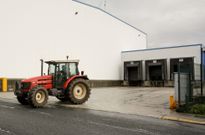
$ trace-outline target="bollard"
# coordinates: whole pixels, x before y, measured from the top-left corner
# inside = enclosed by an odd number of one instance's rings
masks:
[[[170,104],[170,109],[176,109],[176,101],[175,101],[173,96],[170,96],[169,102]]]
[[[2,78],[2,92],[7,92],[7,78]]]

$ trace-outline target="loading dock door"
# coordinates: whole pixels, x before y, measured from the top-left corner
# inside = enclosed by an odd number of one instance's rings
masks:
[[[136,66],[134,67],[128,67],[128,81],[137,81],[138,79],[138,67]]]
[[[124,80],[127,81],[130,86],[139,86],[142,80],[142,62],[140,61],[133,61],[129,62],[125,62],[124,65]]]
[[[167,71],[166,59],[161,59],[163,60],[148,60],[145,62],[146,66],[146,80],[151,81],[162,81],[166,80],[167,75],[166,71]]]
[[[149,76],[150,80],[157,81],[163,80],[162,79],[162,65],[156,65],[152,66],[149,66]]]
[[[179,62],[180,64],[180,72],[185,73],[190,73],[192,77],[193,81],[194,79],[194,58],[178,58],[174,59],[171,59],[170,62],[170,70],[171,80],[175,79],[173,78],[174,72],[178,72],[179,69],[178,68]]]

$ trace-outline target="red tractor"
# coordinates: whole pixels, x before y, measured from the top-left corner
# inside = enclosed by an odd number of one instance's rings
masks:
[[[22,80],[20,84],[16,84],[16,89],[14,93],[17,97],[17,99],[21,104],[25,105],[29,104],[33,107],[38,108],[38,107],[42,107],[46,104],[48,99],[48,95],[54,96],[58,99],[64,102],[64,101],[68,101],[74,104],[81,104],[87,101],[90,95],[90,89],[88,83],[88,78],[82,71],[80,75],[78,67],[79,60],[75,60],[53,61],[45,61],[48,65],[48,75],[43,75],[43,60],[40,61],[42,61],[41,72],[41,76],[35,77],[28,79]]]

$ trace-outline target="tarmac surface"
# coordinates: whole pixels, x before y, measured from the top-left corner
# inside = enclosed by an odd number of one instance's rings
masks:
[[[77,107],[90,109],[107,111],[123,113],[130,114],[134,114],[148,116],[158,117],[170,114],[169,105],[169,96],[174,94],[174,89],[172,88],[162,88],[132,87],[114,87],[112,88],[98,88],[93,90],[90,100],[85,104]]]
[[[205,125],[205,119],[199,118],[194,117],[193,115],[176,113],[175,111],[169,109],[169,96],[174,95],[174,88],[165,88],[163,87],[159,88],[153,87],[155,88],[147,87],[109,87],[105,88],[96,88],[92,89],[90,98],[89,99],[85,104],[81,105],[71,105],[68,103],[63,103],[54,97],[49,97],[48,105],[55,105],[64,107],[69,108],[81,108],[85,109],[102,111],[122,113],[125,114],[138,115],[145,116],[149,116],[162,119],[179,121],[182,120],[186,122],[190,121],[191,123],[195,123],[199,122],[199,124],[204,123]],[[9,92],[5,93],[0,93],[0,100],[4,100],[9,101],[15,103],[17,103],[16,97],[13,94],[13,92]]]
[[[93,110],[76,108],[66,107],[62,107],[58,105],[52,104],[47,104],[44,108],[34,109],[29,106],[23,106],[16,102],[4,101],[0,101],[0,135],[204,135],[205,131],[205,126],[184,123],[157,119],[152,117],[148,117],[136,115],[132,115],[102,111],[97,111]]]
[[[134,114],[147,116],[160,117],[165,115],[169,115],[172,111],[170,111],[169,106],[169,96],[174,94],[174,89],[172,88],[161,88],[133,87],[109,87],[105,88],[96,88],[92,89],[91,94],[89,100],[85,104],[79,105],[71,105],[67,103],[64,104],[54,97],[49,97],[49,99],[48,103],[51,104],[59,104],[66,107],[84,108],[89,109],[106,111],[123,113],[128,114]],[[13,91],[8,93],[0,93],[0,98],[4,98],[16,101],[16,97],[13,95]]]

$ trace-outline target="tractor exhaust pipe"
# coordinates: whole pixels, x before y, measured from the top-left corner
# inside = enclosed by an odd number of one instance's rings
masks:
[[[41,63],[41,76],[43,76],[43,66],[44,60],[42,59],[40,59]]]

